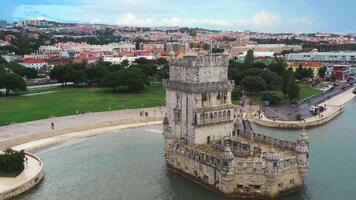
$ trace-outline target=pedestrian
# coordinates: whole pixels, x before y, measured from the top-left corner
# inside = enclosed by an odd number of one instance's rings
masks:
[[[54,130],[54,123],[52,121],[51,125],[51,129]]]

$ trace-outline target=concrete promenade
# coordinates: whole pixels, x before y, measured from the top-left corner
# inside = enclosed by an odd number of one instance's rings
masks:
[[[28,160],[26,164],[25,165],[25,169],[16,177],[0,177],[0,200],[3,200],[12,198],[29,190],[36,185],[43,179],[44,173],[44,167],[42,161],[37,157],[31,154],[27,154],[26,157]]]
[[[122,129],[121,125],[126,125],[153,122],[161,122],[165,113],[165,109],[163,108],[155,108],[135,109],[106,112],[92,113],[70,116],[53,118],[11,125],[0,127],[0,151],[8,147],[13,147],[22,144],[34,141],[75,132],[96,129],[106,127],[117,127],[118,129]],[[51,123],[54,123],[54,130],[52,130]],[[139,115],[143,110],[143,116]],[[147,117],[145,114],[147,111]]]
[[[249,118],[257,124],[268,127],[277,128],[296,128],[311,127],[320,125],[328,122],[343,112],[343,105],[355,97],[355,94],[353,94],[353,88],[352,88],[326,101],[319,104],[320,107],[326,105],[327,110],[323,112],[319,115],[311,117],[301,121],[288,121],[272,120],[266,117],[262,113],[259,117],[257,113],[252,113]]]

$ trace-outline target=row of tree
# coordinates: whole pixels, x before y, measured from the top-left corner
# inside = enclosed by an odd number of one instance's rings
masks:
[[[278,60],[269,64],[254,61],[253,51],[248,51],[244,63],[234,62],[236,61],[230,61],[229,70],[229,78],[235,81],[235,85],[240,85],[243,90],[249,93],[259,93],[263,94],[269,92],[267,95],[264,95],[265,100],[268,96],[270,100],[276,96],[275,92],[279,90],[292,101],[293,101],[299,98],[300,89],[296,81],[296,73],[291,69],[287,69],[287,64],[281,60]],[[307,76],[309,76],[309,70],[307,70]],[[276,99],[273,99],[273,102],[276,102]]]
[[[125,61],[120,64],[114,64],[114,65],[100,61],[96,64],[92,66],[88,66],[84,63],[76,64],[71,63],[54,67],[50,72],[50,77],[65,85],[69,82],[72,82],[76,85],[80,84],[95,85],[112,88],[116,92],[118,88],[125,87],[132,91],[136,91],[142,89],[150,83],[150,81],[160,80],[168,77],[168,62],[164,59],[150,60],[143,58],[139,58],[134,63],[129,66],[129,62]]]
[[[9,72],[7,71],[12,71],[12,68],[11,68],[7,70],[5,68],[9,67],[9,64],[11,63],[8,63],[0,57],[0,89],[5,89],[5,95],[9,95],[12,90],[13,92],[20,91],[25,91],[27,88],[26,84],[24,80],[21,76],[16,73]],[[19,73],[19,71],[13,70],[15,71]]]

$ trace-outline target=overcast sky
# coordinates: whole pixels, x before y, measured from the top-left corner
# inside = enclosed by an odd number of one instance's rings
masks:
[[[27,19],[45,19],[63,22],[78,22],[101,23],[121,25],[144,26],[178,26],[201,27],[222,30],[233,30],[242,31],[246,30],[266,32],[356,32],[356,0],[310,0],[0,0],[0,18],[12,22],[16,20]]]

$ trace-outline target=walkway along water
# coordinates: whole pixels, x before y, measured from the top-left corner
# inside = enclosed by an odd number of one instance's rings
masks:
[[[268,127],[279,128],[296,128],[311,127],[320,125],[328,122],[340,114],[344,111],[344,104],[346,103],[355,97],[355,95],[353,92],[354,88],[352,88],[326,101],[319,104],[319,106],[326,106],[327,109],[319,115],[306,119],[299,121],[287,121],[273,120],[269,119],[261,113],[259,116],[257,113],[250,113],[249,118],[257,124]]]

